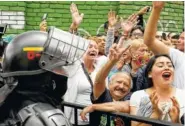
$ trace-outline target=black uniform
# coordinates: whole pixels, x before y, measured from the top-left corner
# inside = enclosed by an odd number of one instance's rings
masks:
[[[4,54],[4,58],[2,64],[2,72],[0,75],[2,76],[4,85],[0,89],[0,126],[64,126],[62,125],[69,126],[69,122],[59,107],[63,96],[67,89],[67,76],[70,72],[70,68],[75,71],[72,66],[80,56],[82,56],[88,46],[87,41],[80,41],[82,45],[77,44],[79,41],[75,43],[76,44],[71,43],[71,38],[78,37],[53,27],[49,31],[49,33],[37,31],[33,31],[27,32],[17,36],[13,40],[6,48]],[[76,40],[83,40],[80,37]],[[79,49],[81,54],[77,54]],[[83,43],[87,43],[86,47]]]

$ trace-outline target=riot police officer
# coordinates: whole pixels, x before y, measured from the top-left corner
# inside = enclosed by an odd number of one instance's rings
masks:
[[[47,32],[33,31],[26,32],[15,37],[8,45],[4,53],[4,57],[2,63],[2,71],[1,76],[3,77],[4,85],[0,90],[0,126],[56,126],[69,125],[69,124],[62,111],[58,107],[62,101],[62,97],[67,89],[67,78],[71,76],[76,72],[79,67],[80,63],[80,59],[83,54],[88,46],[88,40],[84,39],[80,37],[53,27]]]

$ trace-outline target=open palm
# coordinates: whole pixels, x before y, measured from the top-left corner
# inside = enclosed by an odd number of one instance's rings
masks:
[[[130,32],[133,27],[137,24],[137,18],[138,18],[136,14],[132,14],[127,20],[123,21],[122,17],[121,20],[121,26],[124,31],[129,32]]]
[[[40,25],[40,31],[45,31],[46,33],[47,29],[47,22],[45,20],[41,22]]]
[[[118,14],[117,17],[115,11],[110,10],[108,14],[109,27],[110,26],[111,27],[115,26],[116,22],[117,24],[118,18]]]
[[[77,7],[76,4],[72,3],[70,7],[70,10],[72,15],[72,19],[73,23],[77,26],[79,26],[83,19],[84,14],[82,12],[80,15]]]
[[[119,47],[119,44],[114,43],[109,50],[109,59],[113,61],[118,61],[124,52],[126,52],[129,48],[129,46],[125,48],[121,47]]]

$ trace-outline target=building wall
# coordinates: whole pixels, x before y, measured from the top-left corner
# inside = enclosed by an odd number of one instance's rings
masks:
[[[10,1],[8,2],[0,1],[0,23],[5,23],[9,24],[7,32],[9,34],[17,34],[29,30],[38,30],[41,19],[44,13],[48,13],[48,17],[47,21],[49,26],[56,26],[56,27],[64,30],[68,30],[69,26],[70,26],[71,22],[70,6],[71,2],[59,1],[22,1],[16,2]],[[135,12],[136,12],[141,8],[147,5],[152,6],[152,2],[138,1],[93,1],[75,1],[79,9],[80,13],[84,13],[84,19],[79,28],[84,32],[94,35],[103,31],[103,24],[107,19],[107,14],[110,9],[116,11],[118,15],[123,17],[125,19],[130,15]],[[181,32],[183,28],[184,24],[184,5],[182,0],[178,2],[166,2],[165,7],[161,15],[158,27],[160,31],[166,31]],[[144,15],[144,21],[146,24],[149,14],[149,13]]]

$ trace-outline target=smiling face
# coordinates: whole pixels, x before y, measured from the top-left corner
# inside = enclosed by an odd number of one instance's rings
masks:
[[[97,58],[98,54],[98,46],[96,42],[92,40],[91,40],[89,44],[88,48],[85,53],[84,58],[91,60],[93,60]]]
[[[111,77],[111,81],[109,85],[109,88],[112,98],[117,101],[121,99],[127,95],[130,91],[131,85],[131,77],[125,73],[120,73],[122,72],[118,73],[117,73]]]
[[[149,77],[151,77],[153,82],[154,87],[155,86],[162,87],[167,87],[167,84],[169,87],[172,83],[174,78],[174,68],[170,59],[164,56],[161,56],[157,58],[154,64],[150,73],[149,72]]]

